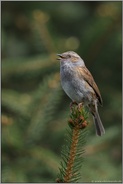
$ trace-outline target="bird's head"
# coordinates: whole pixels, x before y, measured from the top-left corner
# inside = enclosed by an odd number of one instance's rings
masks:
[[[84,62],[80,56],[76,53],[72,51],[69,51],[65,52],[61,54],[58,54],[56,55],[60,57],[56,58],[62,62],[60,63],[64,62],[67,62],[75,64],[79,64],[78,63],[82,65],[84,65]]]

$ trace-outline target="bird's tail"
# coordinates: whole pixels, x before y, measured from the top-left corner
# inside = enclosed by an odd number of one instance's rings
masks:
[[[93,115],[95,127],[96,129],[96,134],[99,136],[103,136],[101,135],[105,134],[105,130],[102,123],[97,109],[96,110],[96,111]]]

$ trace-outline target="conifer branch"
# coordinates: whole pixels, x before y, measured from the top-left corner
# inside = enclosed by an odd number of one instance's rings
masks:
[[[66,170],[66,174],[64,178],[64,182],[68,183],[68,181],[69,183],[72,176],[72,169],[73,167],[76,154],[77,145],[80,131],[79,130],[77,126],[73,129],[73,130],[72,145],[71,143],[70,153],[68,161]]]
[[[72,182],[76,182],[80,178],[80,174],[79,171],[81,167],[81,164],[83,160],[84,147],[86,140],[87,132],[87,128],[88,122],[86,121],[88,117],[88,115],[84,108],[83,109],[82,104],[77,105],[73,104],[71,105],[70,114],[70,119],[68,120],[68,124],[70,128],[68,129],[66,137],[66,145],[63,147],[61,156],[62,158],[60,172],[58,176],[58,178],[56,182],[67,183]]]

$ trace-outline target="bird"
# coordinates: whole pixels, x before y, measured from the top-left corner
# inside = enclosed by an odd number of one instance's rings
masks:
[[[63,89],[68,96],[72,101],[72,102],[76,102],[78,104],[82,103],[83,104],[89,108],[89,110],[93,117],[97,136],[102,136],[104,133],[105,135],[105,130],[99,115],[98,108],[99,103],[102,107],[103,103],[102,98],[98,87],[94,80],[93,76],[92,75],[85,65],[84,61],[83,60],[76,52],[72,51],[68,51],[61,54],[57,54],[58,58],[57,58],[60,62],[60,73],[61,85]]]

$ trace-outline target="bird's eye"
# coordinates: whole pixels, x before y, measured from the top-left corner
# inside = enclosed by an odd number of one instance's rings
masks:
[[[68,55],[68,58],[71,58],[71,55]]]

